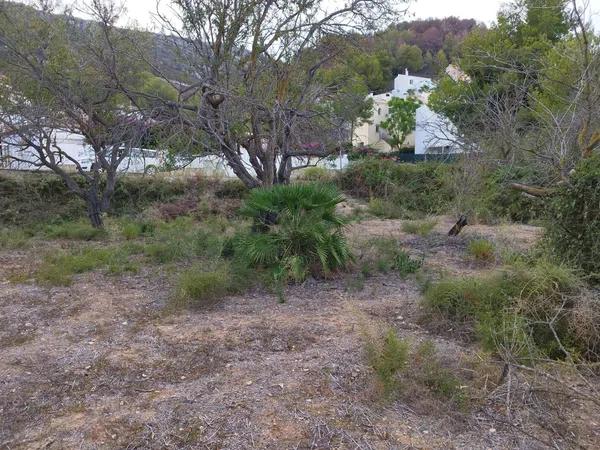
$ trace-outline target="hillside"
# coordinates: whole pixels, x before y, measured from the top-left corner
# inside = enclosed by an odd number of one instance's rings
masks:
[[[381,92],[391,88],[395,76],[407,69],[413,74],[423,76],[434,77],[457,56],[459,46],[466,35],[479,24],[473,19],[460,19],[455,16],[441,19],[421,19],[409,21],[401,21],[391,25],[387,29],[364,36],[346,36],[347,40],[353,42],[352,56],[343,56],[364,79],[370,91]],[[153,33],[141,30],[131,30],[132,40],[142,43],[146,48],[151,64],[171,79],[186,79],[189,75],[189,68],[192,57],[191,44],[178,36]],[[25,15],[42,14],[33,7],[19,3],[6,2],[5,7],[22,9]],[[90,21],[73,16],[72,21],[83,34],[90,25]]]

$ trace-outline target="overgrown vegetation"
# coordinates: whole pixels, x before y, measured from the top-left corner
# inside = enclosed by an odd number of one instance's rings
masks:
[[[17,249],[26,247],[28,243],[31,236],[21,229],[15,228],[4,228],[0,230],[0,249]]]
[[[505,221],[529,223],[541,220],[545,217],[545,210],[544,203],[541,199],[526,195],[510,187],[512,183],[531,184],[536,184],[541,177],[532,166],[524,165],[520,166],[514,165],[503,166],[496,164],[491,164],[467,158],[456,164],[448,182],[452,187],[454,195],[451,207],[473,220],[484,223],[495,224]]]
[[[380,198],[373,198],[369,201],[368,208],[368,212],[373,215],[385,219],[399,219],[409,217],[412,215],[405,208],[396,202]]]
[[[71,195],[60,178],[52,174],[6,173],[2,172],[0,176],[0,222],[1,226],[38,227],[50,224],[77,220],[85,218],[85,208],[81,200]],[[132,175],[120,177],[116,184],[111,210],[114,215],[134,214],[157,202],[169,202],[182,195],[189,189],[198,189],[198,183],[192,180],[181,178],[146,177]]]
[[[299,180],[307,182],[313,182],[324,183],[332,182],[335,180],[336,174],[334,171],[327,169],[323,167],[316,166],[314,167],[309,167],[301,171],[298,176]]]
[[[397,393],[400,387],[400,381],[399,376],[401,371],[405,369],[408,361],[409,348],[407,344],[398,338],[394,330],[390,328],[384,336],[378,339],[368,336],[365,346],[368,360],[377,377],[379,383],[381,384],[383,396],[389,398]]]
[[[171,285],[170,306],[200,309],[262,282],[284,302],[287,284],[330,277],[349,268],[347,290],[360,291],[375,273],[386,289],[413,290],[421,280],[428,319],[441,319],[445,333],[469,338],[481,345],[457,346],[448,340],[413,342],[389,328],[365,335],[366,358],[384,400],[431,397],[458,409],[467,409],[474,398],[455,357],[480,346],[499,368],[489,379],[497,388],[486,404],[505,397],[502,423],[535,439],[542,429],[561,436],[542,445],[584,447],[563,417],[564,401],[558,401],[556,418],[543,395],[574,400],[577,424],[598,414],[583,414],[585,400],[599,407],[597,382],[600,353],[600,256],[600,41],[586,22],[585,9],[574,0],[519,0],[504,7],[491,27],[477,27],[460,43],[476,22],[449,20],[389,25],[403,2],[357,1],[325,13],[318,2],[249,2],[247,7],[230,8],[228,1],[174,2],[182,28],[165,27],[182,41],[198,67],[210,67],[210,83],[188,83],[194,67],[146,67],[132,39],[137,33],[114,27],[120,9],[97,1],[88,4],[94,19],[83,26],[69,12],[52,17],[53,2],[41,2],[42,12],[5,2],[0,3],[2,129],[9,142],[18,137],[37,155],[31,162],[56,174],[0,174],[0,249],[7,249],[8,268],[3,271],[8,282],[66,287],[87,271],[99,286],[107,276],[146,272]],[[366,92],[384,90],[394,74],[405,68],[441,75],[427,105],[451,121],[452,137],[465,153],[448,158],[448,163],[398,164],[405,139],[415,128],[416,101],[391,98],[388,117],[379,124],[399,151],[380,155],[371,147],[350,149],[351,130],[369,118],[373,104]],[[406,219],[392,224],[372,221],[386,233],[398,231],[425,237],[437,226],[430,216],[457,212],[471,223],[513,221],[545,224],[545,242],[526,255],[496,247],[494,241],[473,238],[466,246],[467,258],[496,265],[469,264],[467,278],[445,275],[466,267],[445,267],[467,239],[444,237],[402,239],[378,238],[357,244],[356,259],[344,234],[347,222],[335,210],[343,199],[337,189],[368,202],[368,213],[383,219]],[[125,176],[119,164],[144,144],[168,151],[169,168],[205,153],[221,157],[236,174],[237,180]],[[64,166],[69,158],[49,129],[68,129],[84,137],[95,163]],[[414,325],[399,317],[394,291],[385,305],[369,303],[369,310],[408,332]],[[170,421],[149,429],[152,441],[193,440],[195,424],[185,420],[184,439],[171,433]],[[337,157],[345,149],[352,163],[343,173],[310,166],[310,158]],[[18,320],[4,342],[26,343],[44,327]],[[30,395],[13,388],[6,403],[12,411],[29,411]],[[51,392],[57,378],[47,376],[43,410],[61,393]],[[62,407],[82,406],[76,388],[62,403]],[[423,272],[419,272],[430,252],[442,256]],[[542,419],[536,428],[525,415],[535,408]],[[450,57],[456,64],[453,76],[443,76]],[[20,309],[7,315],[11,319],[30,307],[15,303]],[[496,405],[486,405],[485,415],[497,414]],[[86,205],[92,226],[83,221]],[[167,376],[154,370],[154,381]],[[352,30],[373,30],[364,36]],[[291,333],[289,320],[281,331]],[[534,230],[522,227],[533,240]],[[297,290],[311,288],[312,280]]]
[[[400,164],[389,160],[365,159],[352,163],[340,176],[339,182],[342,189],[354,196],[369,199],[376,199],[372,208],[376,214],[384,217],[395,218],[406,217],[407,214],[433,214],[443,212],[447,207],[452,198],[452,192],[448,183],[451,165],[436,163]],[[392,211],[391,215],[385,211]]]
[[[488,275],[473,277],[444,279],[428,287],[425,293],[425,302],[430,309],[440,313],[449,319],[469,327],[488,350],[499,351],[506,348],[514,349],[520,358],[531,359],[541,354],[550,358],[591,357],[598,354],[600,338],[596,316],[588,317],[586,322],[581,313],[582,308],[589,308],[589,297],[580,280],[572,270],[562,265],[557,265],[544,260],[536,260],[506,268]]]
[[[221,262],[218,267],[209,270],[204,264],[195,266],[183,272],[179,277],[177,283],[175,297],[175,302],[177,306],[194,307],[204,307],[209,306],[220,300],[227,295],[239,292],[240,286],[236,284],[231,272],[231,268],[229,264],[225,262]]]
[[[46,235],[50,238],[57,238],[88,241],[105,237],[107,234],[105,230],[101,228],[94,228],[87,222],[80,221],[82,222],[65,222],[48,226],[46,230]]]
[[[56,286],[68,286],[72,284],[72,276],[97,269],[104,269],[111,274],[121,274],[127,272],[137,272],[140,266],[129,258],[136,250],[132,248],[115,246],[108,248],[89,248],[77,249],[70,252],[63,251],[56,253],[52,253],[45,256],[40,266],[35,273],[35,280],[42,284]]]

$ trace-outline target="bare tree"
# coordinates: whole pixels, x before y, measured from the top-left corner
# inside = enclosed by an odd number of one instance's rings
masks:
[[[152,70],[178,92],[176,101],[166,101],[157,97],[151,112],[153,118],[190,130],[186,134],[195,136],[192,143],[202,152],[222,155],[236,175],[249,187],[288,182],[293,171],[306,166],[310,157],[325,157],[334,153],[350,140],[348,117],[336,108],[343,94],[337,88],[319,83],[317,72],[339,53],[335,46],[317,46],[324,36],[383,26],[405,1],[371,0],[351,0],[343,6],[327,8],[324,2],[297,0],[282,2],[274,0],[173,0],[172,5],[178,19],[161,16],[162,22],[172,35],[182,62],[187,69],[186,78],[175,81],[155,65]],[[137,93],[128,92],[133,100]]]
[[[21,5],[0,3],[0,49],[3,55],[0,69],[4,75],[0,89],[0,121],[5,139],[20,149],[7,157],[27,164],[32,167],[49,169],[61,177],[70,190],[86,202],[91,223],[95,227],[103,226],[101,214],[108,210],[114,192],[120,165],[147,130],[145,123],[133,110],[128,101],[120,92],[122,87],[136,82],[136,66],[127,32],[114,27],[121,11],[111,3],[93,0],[86,11],[95,19],[92,23],[73,19],[69,11],[55,15],[50,3],[40,2],[38,10]],[[56,137],[58,133],[68,133],[82,136],[90,150],[93,160],[90,167],[83,167],[81,161],[67,151]]]

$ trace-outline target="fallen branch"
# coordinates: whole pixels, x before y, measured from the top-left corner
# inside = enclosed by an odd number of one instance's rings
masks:
[[[525,193],[532,196],[537,197],[545,197],[549,196],[553,194],[554,190],[549,188],[543,188],[531,186],[526,185],[518,183],[511,183],[510,186],[511,188]]]

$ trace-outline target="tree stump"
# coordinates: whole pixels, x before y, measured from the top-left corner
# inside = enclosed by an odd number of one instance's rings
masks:
[[[468,223],[467,221],[467,217],[465,215],[461,215],[459,219],[449,232],[448,235],[451,236],[457,236],[461,231]]]

